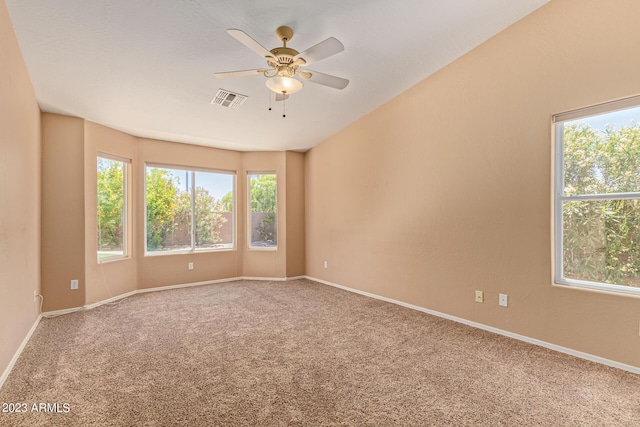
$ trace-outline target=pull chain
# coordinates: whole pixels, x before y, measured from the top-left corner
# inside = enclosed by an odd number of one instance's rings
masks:
[[[283,99],[283,118],[286,117],[286,112],[285,107],[286,103],[286,99]]]
[[[269,90],[266,92],[268,93],[269,105],[268,111],[271,111],[272,110],[271,103],[271,91]]]

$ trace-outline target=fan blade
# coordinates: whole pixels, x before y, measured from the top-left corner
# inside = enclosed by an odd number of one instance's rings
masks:
[[[305,66],[321,60],[343,51],[344,47],[340,41],[332,37],[331,37],[323,41],[300,53],[293,58],[294,62],[301,57],[306,63],[300,66]]]
[[[303,72],[299,73],[302,77],[307,79],[311,82],[322,85],[330,87],[337,89],[343,89],[349,84],[349,80],[335,76],[317,72],[309,70],[308,72]],[[311,75],[307,77],[308,73]]]
[[[258,74],[262,74],[267,71],[270,71],[267,69],[255,69],[253,70],[247,70],[227,72],[214,73],[215,76],[219,78],[232,78],[248,76]]]
[[[248,47],[259,55],[264,58],[273,58],[277,62],[278,62],[277,58],[268,50],[261,45],[251,37],[242,30],[234,29],[228,29],[227,33],[243,44]]]
[[[305,59],[300,57],[301,58],[298,58],[290,64],[292,65],[290,66],[296,66],[298,67],[307,65]]]
[[[277,93],[276,96],[275,101],[280,102],[278,101],[283,101],[289,98],[289,95]]]

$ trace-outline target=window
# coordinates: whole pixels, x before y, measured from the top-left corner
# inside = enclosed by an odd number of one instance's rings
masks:
[[[640,96],[555,116],[556,148],[555,199],[555,279],[557,283],[640,295]]]
[[[129,160],[119,159],[101,154],[97,159],[97,258],[99,262],[125,257],[127,253],[127,180]]]
[[[146,216],[146,251],[151,254],[216,250],[234,248],[234,200],[235,174],[230,172],[217,172],[202,170],[190,170],[152,165],[147,165],[145,170]]]
[[[250,248],[277,248],[277,193],[276,174],[272,173],[256,173],[248,175],[250,212],[249,217]]]

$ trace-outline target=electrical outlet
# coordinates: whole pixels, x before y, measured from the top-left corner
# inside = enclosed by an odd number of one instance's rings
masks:
[[[77,290],[78,288],[79,281],[76,279],[73,280],[72,279],[70,284],[71,290]]]
[[[34,300],[37,300],[38,297],[37,290],[34,290],[33,294],[34,298]]]
[[[505,294],[499,294],[499,305],[505,307],[509,306],[508,305],[508,296]]]
[[[483,303],[484,299],[484,296],[483,291],[475,291],[475,302],[479,303]]]
[[[191,263],[188,263],[188,270],[192,270],[194,269],[194,265],[193,262],[189,262]]]
[[[328,261],[324,261],[324,268],[327,269],[328,267]]]

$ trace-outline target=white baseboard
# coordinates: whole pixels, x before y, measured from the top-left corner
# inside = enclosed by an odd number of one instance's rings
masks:
[[[532,338],[461,318],[400,301],[355,289],[313,277],[309,276],[304,276],[304,278],[347,291],[391,303],[439,317],[447,319],[473,327],[546,348],[580,358],[637,374],[640,374],[640,367],[625,364],[608,359],[575,350]]]
[[[139,293],[138,289],[130,292],[113,297],[97,302],[86,305],[77,309],[76,311],[88,310],[107,304],[120,300]]]
[[[240,278],[240,279],[245,280],[266,281],[285,281],[288,279],[285,277],[250,277],[245,276]]]
[[[267,281],[290,281],[295,280],[304,279],[307,277],[303,275],[299,275],[301,276],[287,277],[252,277],[244,276],[238,279],[246,280]]]
[[[42,316],[46,318],[50,317],[54,317],[79,311],[83,311],[86,307],[72,307],[74,308],[63,309],[45,312],[42,313]]]
[[[31,328],[25,337],[8,365],[0,378],[0,389],[1,389],[21,354],[37,327],[43,315],[39,315],[35,321]]]
[[[136,294],[139,293],[144,293],[161,291],[173,289],[177,289],[191,287],[200,286],[218,283],[222,283],[235,281],[242,280],[244,277],[236,277],[234,278],[218,279],[198,282],[194,282],[182,284],[172,285],[150,288],[139,289],[133,292]]]
[[[283,281],[306,278],[303,276],[299,276],[295,278],[260,277],[252,277],[241,276],[230,278],[209,280],[205,281],[163,286],[159,287],[139,289],[104,300],[79,307],[77,307],[41,313],[43,317],[54,317],[65,314],[81,311],[93,309],[103,305],[107,304],[138,294],[176,289],[199,286],[243,280],[270,281]]]

